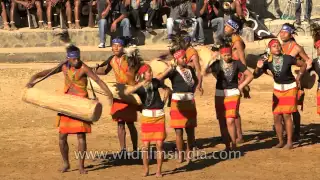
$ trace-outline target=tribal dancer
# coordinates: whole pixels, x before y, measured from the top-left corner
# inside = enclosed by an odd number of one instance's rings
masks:
[[[192,47],[191,40],[192,40],[187,31],[181,31],[178,35],[174,36],[172,44],[172,50],[175,51],[175,49],[184,49],[186,52],[186,58],[188,63],[187,65],[195,69],[197,76],[198,81],[197,90],[199,90],[199,91],[201,95],[203,94],[202,83],[202,79],[200,62],[198,53],[196,49]]]
[[[116,82],[118,83],[130,85],[135,85],[135,75],[139,68],[141,59],[133,58],[129,58],[124,52],[124,42],[121,38],[116,38],[112,40],[112,50],[114,55],[108,58],[103,64],[99,65],[96,71],[100,75],[107,75],[112,69],[116,78]],[[134,122],[137,121],[137,114],[138,106],[124,102],[119,99],[114,99],[113,104],[111,110],[111,114],[114,121],[118,123],[118,136],[121,148],[121,152],[126,153],[126,136],[125,123],[128,126],[131,136],[133,147],[133,151],[137,151],[137,131]]]
[[[304,50],[295,40],[293,36],[295,33],[296,28],[292,25],[287,23],[282,26],[282,28],[280,32],[280,37],[283,42],[282,46],[282,50],[285,55],[289,55],[297,59],[304,60],[307,64],[311,64],[313,62],[312,61],[308,56]],[[299,139],[300,135],[300,131],[301,117],[299,112],[298,110],[291,115],[293,115],[294,129],[294,139]],[[301,110],[303,110],[303,98],[304,94],[303,87],[300,88],[298,92],[298,105],[302,106],[301,107]]]
[[[65,82],[64,93],[84,98],[88,98],[87,85],[87,77],[92,79],[105,91],[108,96],[109,100],[112,100],[112,93],[104,82],[85,64],[80,60],[80,49],[75,46],[69,46],[67,49],[67,61],[57,68],[42,71],[32,76],[32,77],[27,85],[30,88],[34,86],[37,79],[47,76],[48,77],[63,71],[65,78]],[[86,133],[91,133],[91,124],[80,120],[76,118],[70,117],[62,114],[58,114],[57,120],[57,124],[59,128],[59,141],[60,151],[63,159],[64,165],[60,172],[65,172],[70,169],[69,156],[69,148],[67,138],[69,134],[77,134],[78,142],[78,148],[80,153],[83,154],[85,153],[87,148],[86,139]],[[84,167],[85,156],[79,160],[79,170],[81,174],[86,174],[87,172]]]
[[[224,31],[225,33],[225,40],[230,43],[230,45],[232,49],[232,59],[240,61],[246,66],[245,51],[245,44],[244,42],[238,33],[241,28],[241,23],[235,20],[231,19],[229,19],[226,23]],[[237,141],[238,143],[242,143],[244,142],[242,132],[241,121],[241,117],[239,113],[239,116],[235,121],[237,132]],[[244,98],[250,98],[249,92],[250,90],[249,86],[245,86],[247,87],[244,87],[243,92]],[[243,73],[239,73],[238,75],[239,83],[240,85],[244,80]]]
[[[309,71],[315,71],[318,76],[320,77],[320,27],[318,24],[312,24],[311,26],[312,34],[314,41],[314,47],[317,51],[317,58],[315,58],[312,62],[312,67],[309,68]],[[320,116],[320,78],[319,77],[318,80],[317,95],[317,112]]]
[[[143,143],[143,156],[144,172],[143,176],[149,176],[149,162],[148,158],[150,142],[155,140],[157,149],[157,168],[156,177],[162,177],[161,171],[163,159],[163,142],[166,138],[165,123],[165,118],[164,105],[167,100],[170,89],[162,83],[161,84],[162,79],[167,72],[171,71],[172,68],[170,66],[163,74],[156,78],[153,78],[152,68],[146,64],[139,69],[138,74],[139,83],[130,89],[126,90],[125,94],[130,94],[135,93],[139,96],[142,101],[143,105],[141,120],[141,135]],[[162,101],[158,88],[163,88],[166,92]]]
[[[183,129],[185,129],[187,136],[187,161],[190,162],[190,153],[193,148],[195,140],[195,134],[194,130],[197,125],[197,113],[194,95],[195,90],[198,83],[197,77],[193,68],[188,66],[188,62],[186,56],[186,50],[180,49],[173,54],[175,62],[174,62],[177,66],[162,79],[169,78],[172,85],[173,92],[171,100],[171,105],[170,116],[171,118],[170,123],[170,127],[175,129],[176,135],[176,144],[178,152],[179,162],[183,162],[184,158],[183,157]]]
[[[253,74],[249,71],[245,65],[238,61],[232,59],[232,48],[228,45],[222,45],[220,48],[221,60],[217,60],[206,68],[204,75],[212,72],[217,79],[216,87],[215,104],[217,118],[219,121],[221,134],[224,142],[226,146],[226,150],[235,150],[236,146],[236,138],[237,138],[235,121],[239,116],[240,94],[245,86],[251,82],[253,78]],[[238,73],[243,73],[244,79],[240,84],[238,81]],[[230,137],[232,144],[230,148]]]
[[[303,61],[295,59],[294,57],[282,54],[280,42],[276,39],[274,39],[269,42],[268,46],[271,54],[267,60],[258,60],[257,67],[254,72],[255,78],[259,77],[262,73],[267,71],[268,69],[272,72],[274,80],[273,105],[272,107],[274,116],[274,122],[276,130],[277,135],[279,140],[279,144],[274,147],[278,148],[284,147],[291,150],[293,147],[292,139],[293,133],[293,126],[292,121],[291,114],[297,111],[297,93],[300,86],[300,81],[301,77],[305,71],[307,65]],[[300,71],[296,78],[292,75],[291,67],[294,65],[300,67]],[[284,146],[283,135],[283,127],[282,123],[283,119],[286,128],[287,136],[287,144]]]

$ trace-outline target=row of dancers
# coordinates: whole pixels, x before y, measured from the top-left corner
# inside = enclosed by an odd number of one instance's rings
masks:
[[[299,88],[302,92],[300,80],[306,69],[313,70],[320,76],[320,62],[319,58],[312,60],[307,56],[302,47],[297,44],[293,38],[294,28],[291,24],[283,24],[280,34],[283,44],[277,39],[273,39],[268,43],[269,53],[268,57],[257,62],[257,66],[253,73],[246,66],[244,59],[244,51],[245,45],[241,37],[237,34],[239,25],[231,20],[226,23],[225,31],[227,37],[224,43],[218,49],[220,59],[211,62],[201,70],[198,53],[191,45],[191,38],[186,34],[177,35],[170,50],[174,60],[168,62],[168,68],[162,73],[154,75],[150,66],[142,60],[140,56],[136,53],[129,55],[124,54],[124,41],[119,38],[112,39],[112,49],[113,55],[97,67],[91,68],[81,61],[80,49],[73,45],[67,46],[67,60],[58,68],[46,70],[33,75],[26,86],[30,88],[34,86],[37,79],[46,76],[52,71],[51,75],[61,72],[65,74],[65,82],[64,93],[88,98],[87,83],[88,77],[95,81],[106,92],[109,102],[112,106],[110,113],[113,119],[118,125],[118,135],[122,152],[126,151],[125,135],[126,137],[125,124],[130,132],[134,151],[138,149],[137,131],[134,124],[137,120],[137,112],[140,107],[114,98],[108,86],[97,75],[107,75],[113,70],[117,83],[132,85],[124,93],[129,94],[137,93],[142,102],[142,107],[140,119],[141,127],[141,139],[143,143],[143,176],[149,176],[148,151],[151,142],[156,142],[157,152],[157,177],[162,177],[163,143],[166,138],[164,105],[170,96],[170,127],[174,128],[176,136],[176,145],[180,162],[184,161],[184,150],[183,131],[187,133],[186,154],[192,150],[195,143],[195,129],[197,125],[197,111],[194,94],[197,90],[203,93],[202,84],[202,78],[211,73],[217,78],[216,86],[215,103],[216,115],[219,122],[222,138],[227,150],[235,150],[238,143],[243,141],[239,108],[241,95],[248,90],[248,86],[251,81],[265,73],[271,72],[274,82],[273,102],[272,106],[276,131],[279,142],[277,148],[293,149],[293,127],[292,116],[298,112],[297,108],[299,96]],[[86,141],[86,133],[91,133],[91,124],[76,118],[71,117],[58,113],[59,135],[59,144],[64,164],[61,172],[67,172],[70,168],[68,153],[69,149],[67,140],[68,134],[77,134],[79,145],[79,151],[86,152],[87,148]],[[79,171],[84,174],[88,172],[84,169],[84,157],[79,162]],[[298,75],[294,76],[291,70],[292,65],[300,67]],[[315,41],[315,47],[320,57],[320,38]],[[283,125],[284,121],[287,137],[286,144],[283,138]],[[163,83],[165,79],[169,79],[172,85],[171,89]],[[165,89],[164,98],[160,97],[159,88]],[[300,125],[300,118],[298,127],[294,117],[295,133]],[[190,157],[186,157],[186,161],[190,162]],[[318,91],[318,100],[320,96]]]

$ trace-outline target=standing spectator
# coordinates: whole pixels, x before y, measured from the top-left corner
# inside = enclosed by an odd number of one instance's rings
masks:
[[[110,0],[97,0],[98,18],[99,19],[98,22],[99,31],[100,43],[98,47],[101,48],[105,48],[106,36],[107,18],[109,16],[111,8],[111,4]]]
[[[111,5],[111,20],[110,18],[111,27],[110,29],[111,33],[119,32],[118,30],[117,32],[117,27],[121,26],[120,32],[120,36],[124,37],[126,42],[124,43],[126,44],[130,43],[131,34],[130,29],[130,22],[128,18],[130,0],[112,0]]]
[[[169,43],[173,42],[172,41],[172,36],[174,32],[174,26],[177,22],[177,24],[185,23],[186,22],[182,19],[193,19],[192,28],[191,32],[189,32],[191,37],[193,36],[194,32],[196,29],[197,23],[195,19],[195,15],[192,10],[192,5],[190,1],[186,0],[182,0],[183,2],[178,1],[170,0],[170,2],[167,0],[167,5],[170,6],[170,15],[168,19],[167,20],[167,28]]]
[[[5,4],[2,0],[0,0],[0,12],[4,26],[5,31],[6,30],[10,30],[10,26],[9,25],[6,11]]]
[[[17,27],[15,25],[15,13],[17,6],[17,4],[20,4],[27,9],[32,9],[35,5],[37,9],[37,15],[39,20],[38,24],[40,29],[41,28],[44,28],[43,19],[43,14],[41,0],[13,0],[11,1],[10,16],[10,23],[12,30],[17,30]]]
[[[306,0],[306,8],[304,17],[306,22],[310,23],[311,14],[312,10],[312,0]],[[302,5],[301,7],[302,0],[296,0],[296,14],[295,12],[296,18],[296,23],[299,25],[301,25],[301,11]]]

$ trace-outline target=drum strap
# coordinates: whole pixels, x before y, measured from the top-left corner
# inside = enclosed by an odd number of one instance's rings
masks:
[[[96,100],[97,98],[96,94],[95,93],[94,89],[92,85],[91,79],[89,77],[89,83],[92,90],[92,92],[94,99],[92,100]]]
[[[38,80],[39,81],[34,82],[34,84],[36,84],[44,80],[54,73],[57,69],[61,68],[66,62],[67,64],[68,59],[64,60],[66,61],[63,61],[51,71],[45,76]]]

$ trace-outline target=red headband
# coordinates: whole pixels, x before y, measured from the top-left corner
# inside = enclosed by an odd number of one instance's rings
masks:
[[[223,54],[230,53],[231,55],[232,51],[231,47],[225,47],[223,48],[222,48],[218,51],[220,51],[220,54]]]
[[[314,45],[317,50],[320,46],[320,40],[318,40]]]
[[[152,68],[147,64],[145,64],[141,66],[138,72],[139,75],[140,73],[140,75],[146,72]]]
[[[173,56],[174,56],[175,59],[178,59],[184,56],[185,56],[186,52],[185,50],[179,50],[175,52]]]
[[[273,39],[268,43],[268,47],[271,48],[272,45],[276,43],[280,44],[279,40],[275,39]]]

